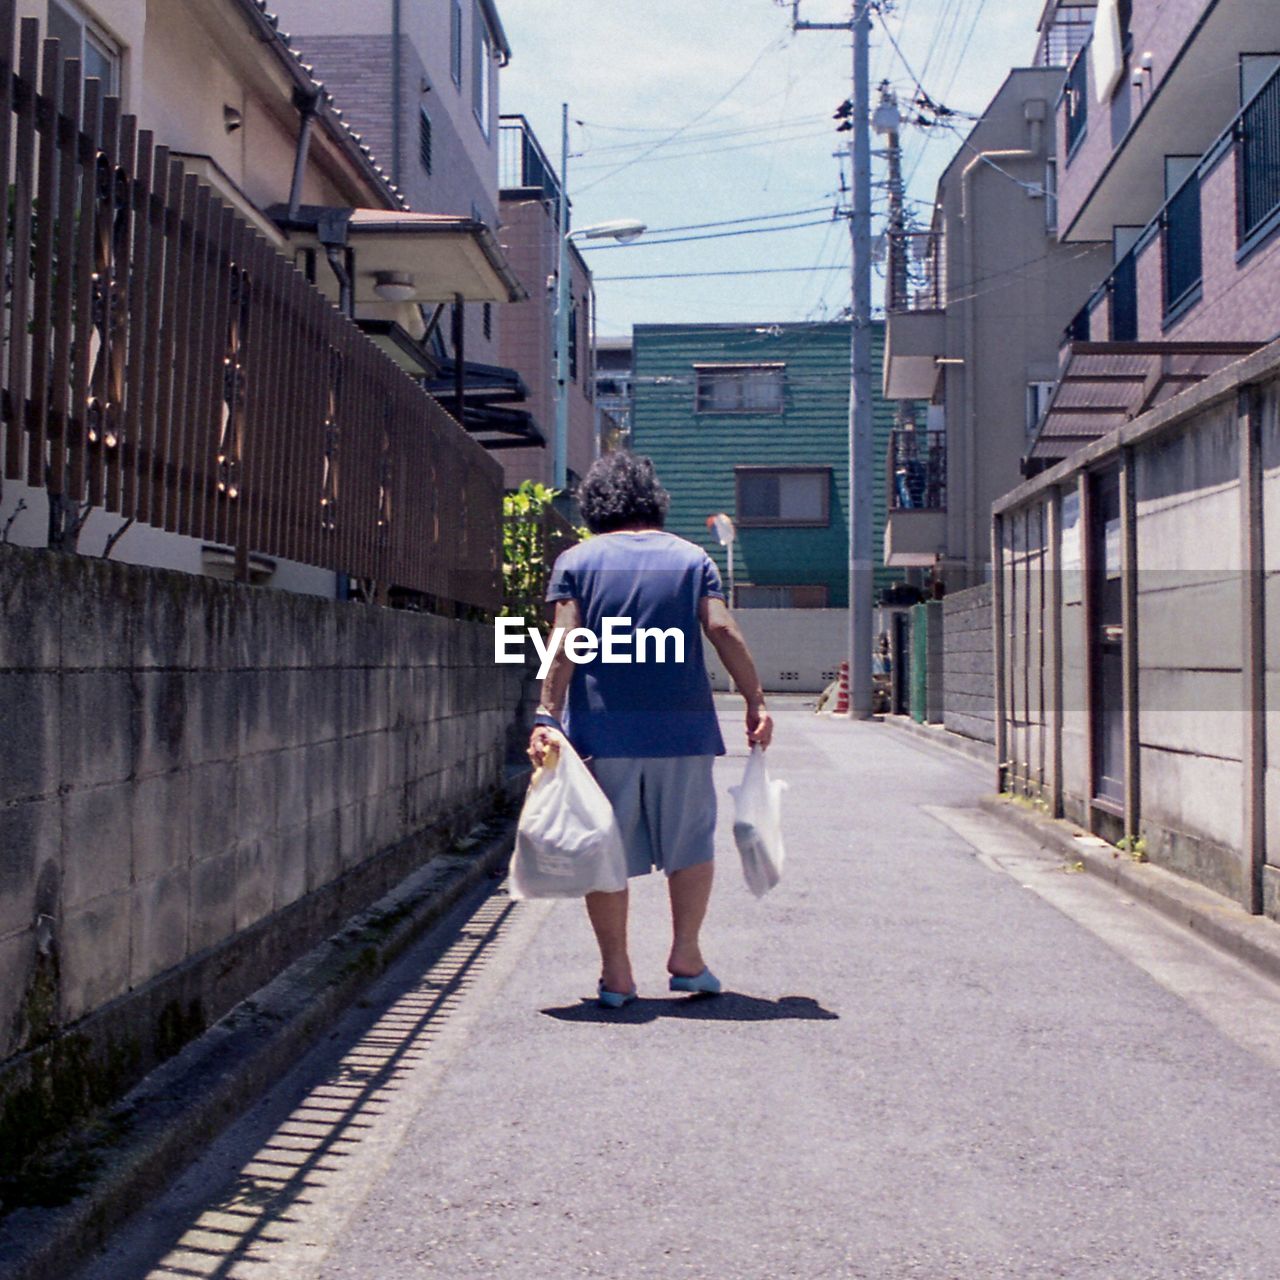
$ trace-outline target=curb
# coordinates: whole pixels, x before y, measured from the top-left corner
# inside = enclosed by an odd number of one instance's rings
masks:
[[[1004,797],[988,795],[979,799],[982,809],[1030,835],[1042,849],[1054,849],[1095,875],[1272,979],[1280,982],[1280,927],[1271,919],[1249,914],[1231,900],[1168,870],[1148,863],[1134,862],[1108,843],[1071,823],[1024,809]]]
[[[462,842],[462,851],[439,854],[240,1004],[174,1057],[156,1069],[109,1111],[95,1131],[118,1136],[91,1140],[86,1154],[98,1165],[91,1185],[63,1207],[14,1209],[0,1225],[0,1273],[10,1280],[46,1280],[51,1275],[67,1275],[127,1217],[164,1187],[191,1158],[195,1147],[206,1145],[316,1042],[325,1028],[407,948],[482,883],[500,873],[513,849],[514,817],[479,823]],[[504,790],[514,795],[524,778],[508,778]]]
[[[898,732],[946,751],[963,756],[966,760],[995,770],[995,751],[993,746],[952,732],[940,726],[923,725],[901,715],[886,714],[878,718],[882,723]]]

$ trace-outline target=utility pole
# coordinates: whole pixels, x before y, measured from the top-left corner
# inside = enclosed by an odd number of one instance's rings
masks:
[[[557,265],[554,322],[556,349],[555,373],[556,377],[556,415],[553,448],[553,487],[562,493],[567,487],[568,413],[567,383],[568,379],[568,337],[571,302],[569,250],[568,246],[569,218],[567,187],[567,169],[569,157],[569,134],[568,103],[562,105],[562,140],[559,197],[557,204]]]
[[[850,552],[849,557],[849,632],[850,718],[867,719],[872,713],[873,505],[875,474],[872,422],[873,387],[871,293],[871,159],[869,57],[871,0],[851,0],[851,15],[848,23],[814,23],[799,20],[799,0],[792,0],[792,30],[848,30],[852,36],[852,73],[850,149],[852,165],[852,211],[850,221],[852,249],[849,433]]]

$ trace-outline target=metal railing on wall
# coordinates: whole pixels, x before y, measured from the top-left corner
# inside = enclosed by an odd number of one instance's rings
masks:
[[[891,431],[887,472],[889,482],[888,505],[890,510],[912,510],[945,511],[947,499],[946,432],[900,428]]]
[[[1277,71],[1241,112],[1238,125],[1241,158],[1240,187],[1240,240],[1245,240],[1280,209],[1280,71]]]
[[[886,309],[892,313],[937,310],[945,308],[946,274],[945,234],[939,231],[889,232],[887,239],[887,255],[889,268],[886,279]]]
[[[243,569],[251,552],[302,562],[376,584],[485,610],[500,605],[501,469],[442,408],[326,300],[245,219],[214,195],[90,77],[28,18],[21,22],[14,74],[14,0],[0,0],[0,168],[10,192],[4,251],[9,266],[0,375],[3,477],[47,490],[55,507],[99,508],[167,531],[233,546]]]

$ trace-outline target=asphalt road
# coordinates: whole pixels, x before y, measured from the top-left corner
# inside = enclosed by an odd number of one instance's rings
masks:
[[[1279,1273],[1280,1165],[1272,1130],[1280,1108],[1280,989],[1109,889],[1040,852],[974,808],[987,774],[883,727],[817,719],[797,704],[782,706],[771,768],[787,781],[788,866],[782,886],[758,903],[741,884],[722,798],[723,856],[704,949],[731,993],[712,1001],[665,994],[666,902],[655,877],[633,885],[633,951],[643,999],[620,1014],[587,1003],[598,969],[580,904],[512,903],[500,892],[476,901],[414,951],[324,1043],[118,1237],[82,1280],[183,1276],[376,1280],[440,1276],[452,1280],[839,1277],[896,1280],[1266,1278]],[[722,788],[737,780],[744,760],[733,711],[731,753],[717,768]]]

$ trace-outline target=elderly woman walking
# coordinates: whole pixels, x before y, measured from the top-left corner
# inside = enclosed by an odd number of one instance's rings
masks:
[[[624,839],[630,877],[661,869],[668,879],[674,936],[667,964],[670,990],[718,995],[722,985],[705,963],[698,939],[712,888],[716,805],[711,766],[724,751],[700,637],[705,632],[744,699],[747,743],[768,746],[773,728],[752,657],[727,607],[717,568],[703,549],[662,529],[670,500],[646,457],[620,451],[597,460],[581,483],[577,496],[585,523],[595,536],[557,558],[546,598],[555,604],[555,626],[565,634],[580,626],[600,635],[604,619],[629,618],[631,629],[650,628],[683,636],[683,661],[648,662],[575,664],[560,649],[546,674],[529,752],[540,764],[553,728],[561,728],[591,769],[613,807]],[[588,894],[586,907],[601,953],[600,1004],[617,1009],[637,997],[627,943],[628,891]]]

